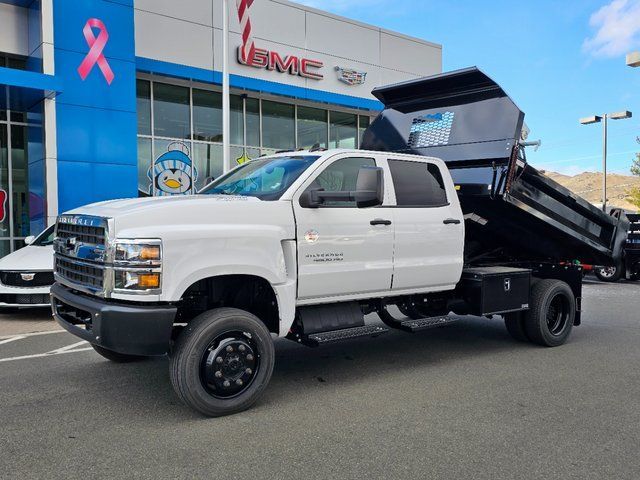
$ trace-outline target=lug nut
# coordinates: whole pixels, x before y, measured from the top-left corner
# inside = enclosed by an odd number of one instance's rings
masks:
[[[254,358],[252,354],[248,354],[246,358],[248,359],[246,360],[252,361]]]
[[[244,352],[246,349],[244,345],[240,345],[238,348],[240,352]]]
[[[251,368],[247,368],[245,371],[246,374],[251,375],[253,373]]]
[[[216,359],[216,363],[221,364],[223,362],[223,358],[221,357],[217,357]]]
[[[227,388],[230,387],[230,382],[227,380],[226,379],[223,383],[223,387]]]
[[[233,347],[230,345],[226,347],[226,351],[230,353],[233,352]]]
[[[243,381],[241,379],[237,379],[235,383],[239,386],[242,386],[243,385]]]
[[[216,371],[215,374],[214,374],[216,378],[221,378],[223,375],[221,371]]]

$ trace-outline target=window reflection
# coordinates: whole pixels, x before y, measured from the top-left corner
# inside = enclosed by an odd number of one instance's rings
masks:
[[[154,134],[157,136],[186,139],[190,138],[190,133],[189,88],[178,86],[154,82]]]

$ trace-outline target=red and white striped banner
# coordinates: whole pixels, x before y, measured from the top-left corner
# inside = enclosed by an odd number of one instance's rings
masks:
[[[251,27],[250,14],[249,10],[255,0],[236,0],[239,20],[242,34],[242,43],[241,52],[242,60],[248,65],[252,65],[255,49],[255,44],[252,36]]]

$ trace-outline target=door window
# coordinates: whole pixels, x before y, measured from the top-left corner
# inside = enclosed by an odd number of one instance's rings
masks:
[[[373,158],[350,157],[338,160],[329,165],[324,171],[317,176],[307,190],[322,189],[328,192],[335,192],[352,191],[356,190],[357,179],[360,168],[364,166],[373,167],[377,166]],[[325,207],[356,207],[356,201],[332,201],[328,200],[322,205]]]
[[[389,166],[392,175],[396,198],[397,206],[414,207],[436,207],[448,205],[444,183],[442,176],[437,165],[431,163],[399,160],[388,160]]]

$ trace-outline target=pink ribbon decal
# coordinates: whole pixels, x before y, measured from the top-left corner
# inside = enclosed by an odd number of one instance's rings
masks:
[[[108,32],[103,22],[95,17],[88,20],[83,29],[84,36],[87,43],[90,48],[88,53],[80,65],[77,70],[82,80],[85,80],[93,68],[96,63],[110,86],[114,78],[114,74],[103,54],[103,51],[107,43],[109,37]],[[92,28],[100,29],[97,39],[93,32]]]

